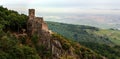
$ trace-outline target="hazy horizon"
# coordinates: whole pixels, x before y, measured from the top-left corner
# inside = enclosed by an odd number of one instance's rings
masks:
[[[100,13],[101,15],[101,11],[103,13],[107,13],[105,14],[109,13],[112,14],[110,13],[117,14],[119,11],[120,13],[120,6],[119,8],[120,2],[119,0],[35,0],[37,1],[29,0],[14,0],[16,1],[10,0],[5,1],[7,0],[1,0],[0,3],[0,5],[4,5],[3,6],[8,8],[11,9],[18,11],[21,13],[26,13],[27,15],[27,11],[26,10],[30,8],[33,8],[37,10],[37,13],[54,13],[52,14],[57,13],[71,13],[75,14],[78,13],[76,14],[83,13],[94,13],[92,14],[96,13]]]
[[[35,0],[37,1],[29,0],[14,0],[16,1],[10,0],[1,0],[0,2],[0,6],[1,4],[2,6],[12,10],[18,11],[19,13],[23,13],[28,15],[28,9],[33,8],[36,10],[36,16],[40,16],[44,17],[46,21],[52,21],[68,23],[77,24],[81,24],[86,25],[84,24],[91,25],[97,25],[101,26],[106,25],[106,24],[110,26],[113,25],[119,24],[120,20],[120,6],[119,8],[120,4],[120,0]]]

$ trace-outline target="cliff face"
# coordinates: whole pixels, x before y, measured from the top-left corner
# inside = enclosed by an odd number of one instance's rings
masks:
[[[83,46],[82,46],[79,44],[75,42],[70,41],[59,35],[54,33],[55,34],[53,34],[49,36],[48,37],[48,33],[45,33],[36,38],[32,39],[33,41],[31,42],[34,42],[34,40],[38,40],[36,42],[32,44],[36,49],[38,53],[41,58],[42,59],[103,59],[103,57],[102,56],[97,54],[91,50]]]
[[[52,43],[52,51],[53,53],[52,54],[54,59],[60,59],[58,58],[63,59],[101,59],[103,58],[99,55],[95,53],[89,49],[84,47],[79,44],[68,40],[61,36],[57,34],[52,34],[52,39],[51,37]]]

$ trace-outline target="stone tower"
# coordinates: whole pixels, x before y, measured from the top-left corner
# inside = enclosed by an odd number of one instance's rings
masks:
[[[35,9],[30,9],[28,10],[29,18],[27,22],[27,33],[29,37],[33,37],[31,36],[36,35],[38,36],[38,43],[37,41],[38,46],[40,46],[42,45],[40,44],[45,45],[49,48],[50,48],[50,33],[47,25],[43,19],[43,17],[35,17]]]
[[[29,9],[28,13],[29,11],[29,19],[34,19],[35,17],[35,9]]]
[[[43,32],[48,32],[49,30],[47,24],[44,22],[43,17],[35,17],[35,9],[30,9],[28,10],[29,16],[29,18],[27,22],[27,32],[29,36],[32,36],[34,34],[38,34],[38,35],[42,33]]]

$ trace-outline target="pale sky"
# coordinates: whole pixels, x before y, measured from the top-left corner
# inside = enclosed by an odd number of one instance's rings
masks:
[[[120,11],[120,0],[0,0],[0,5],[4,5],[3,6],[8,8],[11,9],[18,11],[21,13],[27,13],[26,10],[30,8],[32,8],[36,9],[38,13],[71,13],[75,14],[79,13],[77,14],[82,13],[114,13],[112,14],[117,13],[119,13]]]
[[[44,20],[49,21],[63,22],[68,23],[76,24],[80,24],[84,25],[85,24],[89,25],[93,25],[93,26],[98,24],[98,26],[102,24],[118,24],[120,23],[120,0],[0,0],[0,5],[4,6],[2,7],[7,7],[9,9],[17,11],[20,13],[23,13],[28,15],[28,9],[34,8],[36,11],[36,16],[43,16],[44,18]],[[102,13],[102,17],[101,15]],[[105,25],[101,25],[103,26]]]
[[[104,8],[102,9],[106,8],[110,8],[114,9],[115,8],[119,8],[120,2],[120,0],[1,0],[0,3],[0,4],[8,6],[12,6],[27,7],[72,7],[87,8]]]

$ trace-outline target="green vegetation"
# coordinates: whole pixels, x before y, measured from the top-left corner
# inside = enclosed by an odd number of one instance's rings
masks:
[[[62,48],[66,51],[64,52],[70,51],[74,51],[74,53],[78,55],[80,59],[88,59],[86,58],[90,59],[97,58],[97,59],[101,59],[104,57],[100,57],[102,56],[98,54],[92,51],[92,50],[85,47],[81,45],[77,42],[74,42],[65,38],[62,36],[57,34],[53,34],[52,37],[53,39],[57,39],[58,40],[62,43]],[[64,56],[60,59],[65,59],[63,58],[68,59],[75,59],[69,56],[67,56],[67,58],[63,55]]]
[[[102,35],[105,36],[109,37],[110,40],[117,45],[120,45],[120,30],[115,30],[109,29],[111,30],[101,29],[100,31],[96,31],[95,34],[102,36]]]
[[[48,59],[51,55],[51,53],[50,49],[47,49],[49,48],[42,44],[43,45],[40,45],[38,43],[39,39],[37,35],[35,34],[34,34],[31,39],[32,43],[33,43],[34,47],[35,48],[37,52],[40,56],[42,59],[46,59],[43,57],[48,57]]]
[[[62,36],[57,34],[54,34],[52,35],[53,39],[56,39],[60,41],[61,44],[62,42],[62,48],[65,50],[69,50],[71,46],[69,40],[65,40],[67,39],[63,37]]]
[[[19,14],[18,12],[11,10],[6,9],[8,8],[2,8],[4,7],[0,6],[0,29],[2,29],[7,32],[8,30],[15,31],[16,31],[16,32],[21,30],[22,28],[26,28],[26,22],[28,17],[27,16],[23,14]]]
[[[58,33],[70,39],[75,39],[73,40],[80,42],[78,41],[83,42],[90,42],[104,44],[106,44],[109,45],[114,43],[110,40],[109,39],[108,37],[104,36],[95,35],[94,32],[99,31],[99,28],[87,26],[81,25],[75,25],[67,24],[59,23],[51,22],[47,22],[50,29],[53,30],[53,31]]]
[[[93,43],[87,42],[88,43],[84,42],[80,42],[81,44],[89,48],[90,48],[96,52],[110,59],[119,59],[120,57],[120,50],[119,52],[120,48],[119,49],[120,46],[116,46],[112,47],[104,44]]]
[[[40,59],[40,58],[37,53],[35,49],[31,47],[30,47],[27,45],[25,45],[21,44],[21,40],[18,40],[15,36],[8,32],[6,33],[2,32],[2,35],[0,37],[0,53],[1,51],[0,55],[0,59],[14,59],[12,58],[17,59]]]
[[[26,37],[24,37],[16,38],[15,34],[14,36],[12,32],[21,32],[22,27],[23,28],[26,28],[26,24],[27,16],[23,14],[19,14],[15,11],[11,10],[6,9],[8,8],[2,8],[4,7],[0,6],[0,59],[40,59],[39,55],[37,53],[36,49],[31,47],[27,44],[26,43]]]
[[[72,40],[73,38],[73,41],[79,42],[80,44],[85,46],[88,47],[93,50],[97,53],[107,57],[107,58],[112,59],[120,59],[120,54],[119,50],[120,48],[114,48],[117,47],[115,46],[120,47],[120,32],[119,30],[115,30],[107,29],[109,30],[105,29],[101,29],[93,27],[81,25],[77,25],[67,24],[52,22],[47,22],[50,29],[53,30],[53,31],[58,33],[64,36],[65,37],[66,37]],[[77,54],[77,50],[76,48],[76,52]]]

